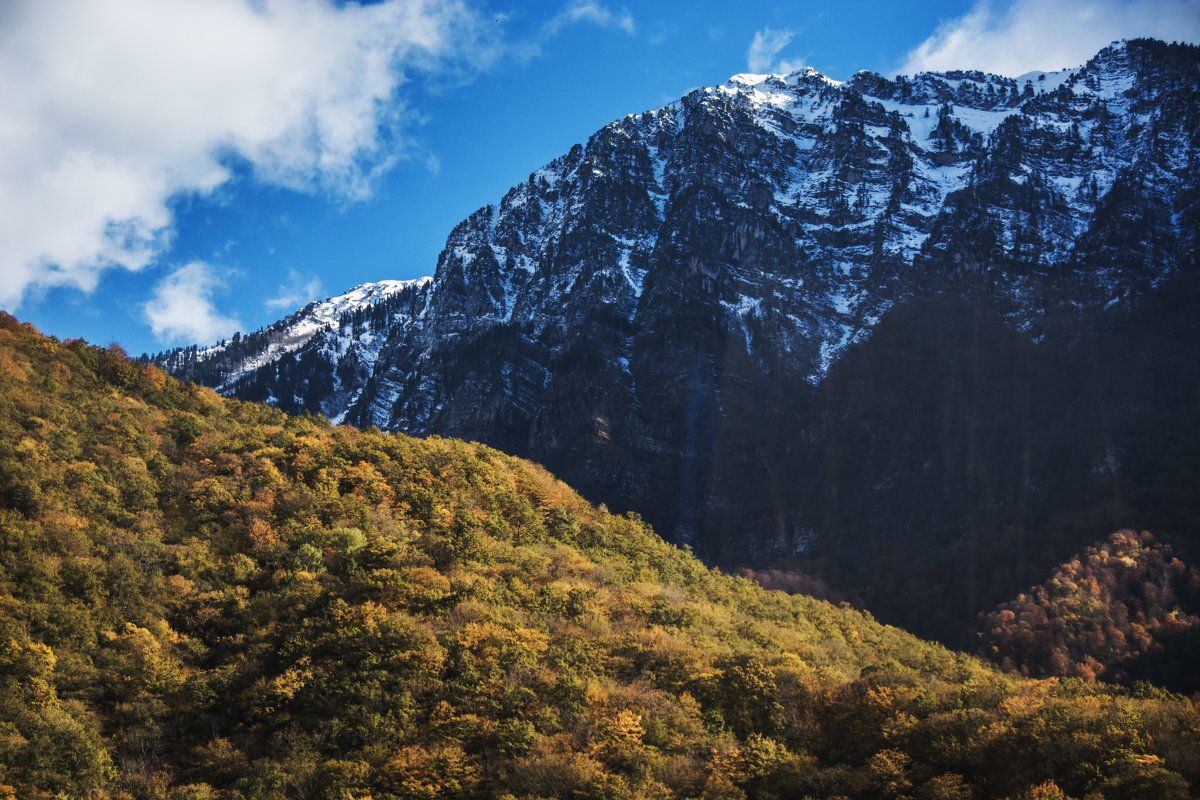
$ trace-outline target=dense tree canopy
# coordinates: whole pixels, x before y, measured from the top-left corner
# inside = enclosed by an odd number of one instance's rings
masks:
[[[1200,677],[1194,673],[1192,660],[1200,644],[1200,571],[1186,566],[1148,532],[1125,531],[1114,533],[1107,540],[1057,568],[1048,580],[985,617],[979,653],[1005,666],[1038,676],[1063,675],[1128,682],[1146,678],[1188,691],[1200,691]]]

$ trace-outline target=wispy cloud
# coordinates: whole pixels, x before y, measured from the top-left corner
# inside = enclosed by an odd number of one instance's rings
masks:
[[[755,33],[747,54],[748,69],[752,73],[790,74],[803,68],[805,64],[799,60],[781,59],[778,54],[793,41],[795,34],[791,29],[774,29],[767,27]]]
[[[317,276],[305,276],[294,270],[289,270],[289,275],[287,283],[280,285],[276,296],[265,301],[264,306],[269,310],[275,311],[286,310],[295,310],[316,299],[320,298],[324,292],[322,283]]]
[[[980,0],[966,15],[942,23],[934,34],[909,53],[897,72],[911,74],[925,70],[976,68],[1001,74],[1016,75],[1035,70],[1053,70],[1080,65],[1113,40],[1146,36],[1168,40],[1200,41],[1200,0],[1060,0],[1054,3],[1043,0],[1017,0],[996,3]]]
[[[623,7],[616,11],[607,5],[589,0],[573,0],[563,6],[559,11],[536,28],[536,32],[529,38],[508,43],[505,52],[518,61],[525,62],[539,57],[548,43],[567,29],[576,25],[586,24],[604,28],[620,30],[629,35],[635,35],[637,31],[636,23],[631,13]]]
[[[243,160],[256,180],[302,191],[323,191],[347,199],[367,197],[377,176],[410,152],[409,128],[412,117],[402,88],[417,75],[461,75],[485,67],[503,55],[491,18],[485,23],[460,0],[392,0],[366,5],[319,0],[8,0],[0,14],[0,215],[0,305],[14,309],[31,288],[69,285],[92,291],[104,269],[119,267],[137,271],[152,263],[172,240],[172,198],[212,191],[231,180],[230,156]]]
[[[563,28],[580,23],[588,23],[603,27],[617,28],[631,35],[636,34],[636,26],[632,16],[625,8],[615,11],[600,3],[578,0],[567,5],[556,15],[543,25],[542,32],[546,38],[557,35]]]
[[[151,299],[144,307],[145,316],[156,336],[165,342],[212,342],[229,335],[241,326],[237,319],[224,316],[218,311],[213,301],[213,294],[225,287],[225,282],[211,265],[197,260],[176,270],[157,285]]]

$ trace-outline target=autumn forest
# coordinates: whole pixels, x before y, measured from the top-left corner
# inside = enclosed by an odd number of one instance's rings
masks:
[[[4,315],[0,339],[0,799],[167,798],[171,800],[517,798],[1187,798],[1200,786],[1200,712],[1196,699],[1155,687],[1137,661],[1189,626],[1176,598],[1197,593],[1196,576],[1144,534],[1121,533],[989,617],[980,659],[925,642],[855,610],[714,571],[658,537],[638,518],[591,506],[542,468],[477,444],[360,431],[231,400],[128,360],[118,349],[55,341]],[[1117,596],[1125,613],[1090,631],[1088,610]]]

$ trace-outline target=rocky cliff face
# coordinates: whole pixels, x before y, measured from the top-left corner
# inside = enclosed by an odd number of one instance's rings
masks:
[[[666,537],[724,563],[835,551],[884,537],[929,536],[944,543],[1016,507],[1024,520],[1048,477],[1033,462],[1043,441],[980,473],[986,442],[1012,439],[990,416],[973,428],[927,436],[904,420],[939,408],[922,397],[921,369],[948,351],[962,361],[936,369],[940,389],[967,414],[1015,414],[1034,439],[1054,418],[1038,401],[1024,410],[1005,407],[987,387],[1040,380],[1107,319],[1128,312],[1165,282],[1194,274],[1200,215],[1200,48],[1137,41],[1111,45],[1079,69],[1009,78],[969,71],[891,79],[865,72],[842,84],[810,70],[786,76],[739,76],[666,107],[615,121],[455,227],[428,282],[371,284],[220,347],[177,351],[156,358],[173,373],[219,386],[226,394],[315,411],[357,426],[475,439],[541,461],[593,500],[646,515]],[[927,492],[941,480],[967,493],[924,517],[918,508],[870,519],[863,498]],[[903,340],[929,357],[895,378],[907,395],[891,397],[879,359]],[[880,475],[875,457],[900,473]]]

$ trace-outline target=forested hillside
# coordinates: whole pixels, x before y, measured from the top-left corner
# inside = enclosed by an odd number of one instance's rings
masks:
[[[326,420],[228,400],[83,342],[56,342],[0,315],[0,798],[167,798],[171,800],[509,798],[1187,798],[1200,789],[1200,712],[1194,700],[1142,687],[1130,691],[1068,679],[1014,678],[850,610],[723,575],[660,539],[637,518],[594,508],[538,466],[479,445],[331,427]]]
[[[982,628],[980,653],[997,662],[1036,676],[1066,675],[1124,681],[1149,680],[1192,692],[1200,690],[1200,678],[1195,669],[1196,652],[1200,652],[1200,570],[1186,566],[1148,532],[1121,531],[1057,568],[1048,580],[987,615]]]

